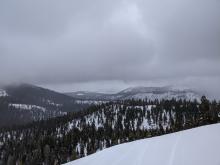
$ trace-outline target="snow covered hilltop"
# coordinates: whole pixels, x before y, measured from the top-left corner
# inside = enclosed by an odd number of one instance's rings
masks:
[[[219,151],[220,145],[220,124],[205,126],[175,133],[167,135],[136,141],[115,146],[104,150],[81,159],[65,164],[66,165],[144,165],[148,164],[153,165],[219,165],[220,163]]]

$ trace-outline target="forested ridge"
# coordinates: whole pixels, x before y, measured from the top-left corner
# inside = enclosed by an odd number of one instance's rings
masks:
[[[0,96],[0,127],[4,126],[15,125],[20,125],[39,120],[43,120],[59,116],[62,116],[68,112],[77,111],[89,106],[85,104],[77,103],[75,99],[67,96],[63,94],[33,85],[27,84],[22,84],[18,85],[13,85],[5,87],[2,91],[4,95]]]
[[[0,164],[5,164],[12,165],[17,163],[19,165],[42,164],[51,165],[60,164],[86,156],[108,147],[122,143],[144,138],[152,137],[196,127],[208,124],[216,123],[220,121],[220,102],[210,101],[203,96],[200,101],[202,102],[181,100],[157,100],[153,101],[141,100],[133,100],[115,101],[100,105],[94,105],[83,111],[71,113],[65,116],[55,118],[44,121],[34,122],[27,125],[1,129],[0,138]]]

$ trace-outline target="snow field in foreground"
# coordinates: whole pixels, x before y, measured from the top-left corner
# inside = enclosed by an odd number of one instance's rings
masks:
[[[109,148],[91,155],[66,164],[64,165],[220,165],[220,124],[216,124],[214,125],[210,125],[179,132],[167,135],[150,138],[136,141],[115,146]]]

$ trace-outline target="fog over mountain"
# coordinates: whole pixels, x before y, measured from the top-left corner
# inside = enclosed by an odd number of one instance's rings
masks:
[[[154,86],[175,85],[183,87],[195,88],[216,98],[220,98],[220,73],[220,1],[218,0],[183,0],[170,0],[166,1],[150,0],[121,0],[101,1],[97,0],[89,1],[84,0],[76,1],[41,0],[37,1],[20,0],[0,1],[0,84],[6,84],[16,82],[22,82],[35,84],[62,92],[69,92],[81,90],[116,92],[131,86]]]

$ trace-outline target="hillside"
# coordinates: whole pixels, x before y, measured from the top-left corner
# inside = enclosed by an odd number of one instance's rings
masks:
[[[219,165],[220,161],[219,153],[220,143],[219,141],[220,137],[220,124],[214,124],[216,125],[205,126],[189,130],[171,134],[153,138],[141,140],[136,141],[115,146],[94,154],[78,160],[65,164],[66,165],[130,165],[144,165],[148,164],[153,165],[209,165]]]
[[[80,104],[76,102],[74,98],[65,95],[57,92],[36,86],[28,84],[21,84],[17,85],[11,85],[0,88],[0,126],[9,126],[15,124],[23,124],[28,122],[33,121],[41,120],[53,117],[65,115],[69,112],[78,111],[88,106],[88,105],[84,104]]]

